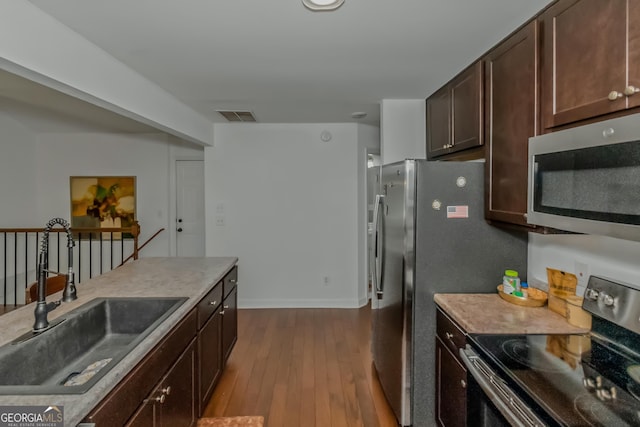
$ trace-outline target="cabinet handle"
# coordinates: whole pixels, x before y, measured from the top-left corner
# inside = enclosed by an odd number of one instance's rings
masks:
[[[166,396],[163,391],[163,394],[161,394],[158,396],[154,398],[146,399],[144,399],[143,403],[146,404],[152,403],[150,404],[158,403],[162,404],[164,403],[166,399]]]
[[[229,308],[229,305],[225,305],[224,304],[223,309],[225,309],[225,310]]]
[[[460,381],[461,385],[462,388],[466,388],[467,384],[466,384],[465,380],[462,380]]]
[[[640,92],[640,88],[636,87],[632,85],[630,85],[625,88],[624,93],[627,96],[631,96],[635,94],[636,93]]]
[[[237,283],[237,279],[230,279],[229,282],[235,284]]]
[[[217,305],[217,301],[211,301],[210,300],[209,305],[213,306]]]
[[[452,333],[448,332],[445,333],[445,334],[447,338],[447,339],[452,340],[454,336]]]
[[[167,387],[162,389],[161,391],[163,394],[164,395],[168,395],[166,396],[170,395],[171,391],[171,386],[167,386]]]
[[[623,97],[623,93],[616,91],[611,91],[608,96],[608,98],[610,101],[614,101],[618,99]]]
[[[222,316],[224,316],[225,312],[224,310],[220,311],[219,315],[220,314]]]

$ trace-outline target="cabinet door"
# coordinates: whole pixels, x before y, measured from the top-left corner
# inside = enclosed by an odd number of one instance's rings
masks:
[[[626,0],[561,0],[542,14],[543,36],[543,61],[542,74],[543,106],[543,127],[548,128],[624,109],[626,105],[625,89],[627,65]],[[609,99],[610,94],[614,100]]]
[[[482,62],[479,61],[458,75],[450,84],[451,90],[451,135],[452,151],[457,151],[483,145],[483,136],[481,131],[482,121]]]
[[[225,364],[230,354],[237,339],[237,287],[234,287],[232,290],[224,300],[223,305],[222,327],[223,332],[222,343],[223,365]]]
[[[199,409],[198,414],[202,415],[209,401],[222,370],[222,351],[221,346],[222,332],[221,328],[222,324],[222,318],[220,315],[221,307],[219,307],[214,314],[201,330],[198,335],[199,385]]]
[[[640,106],[640,92],[636,92],[640,86],[640,3],[636,0],[630,0],[628,6],[628,57],[628,89],[632,91],[627,93],[631,94],[628,98],[628,107],[631,108]]]
[[[427,146],[427,158],[431,159],[449,152],[449,146],[451,142],[451,125],[450,121],[451,111],[451,99],[449,86],[445,86],[426,99],[426,124]]]
[[[147,403],[145,402],[139,409],[135,414],[125,425],[125,427],[151,427],[156,425],[155,416],[155,405],[151,403]]]
[[[156,408],[160,414],[156,421],[156,425],[162,427],[189,427],[195,425],[196,421],[195,407],[196,399],[195,395],[196,361],[196,347],[195,339],[169,371],[156,392],[166,394],[164,402],[156,404]]]
[[[527,198],[528,138],[538,134],[537,87],[537,54],[538,50],[537,21],[532,21],[489,53],[485,59],[485,139],[486,143],[485,218],[521,225],[526,225]]]
[[[466,427],[467,400],[466,389],[467,374],[466,370],[444,345],[439,338],[436,337],[436,418],[439,425],[447,427]]]

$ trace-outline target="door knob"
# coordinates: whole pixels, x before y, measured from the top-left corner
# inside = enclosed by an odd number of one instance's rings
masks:
[[[181,232],[184,230],[182,228],[178,228],[177,231],[177,232]]]
[[[179,223],[181,223],[183,221],[180,217],[177,221]]]

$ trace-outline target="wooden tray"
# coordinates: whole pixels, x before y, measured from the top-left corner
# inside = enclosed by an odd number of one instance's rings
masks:
[[[496,286],[500,297],[509,302],[518,305],[528,307],[539,307],[544,306],[547,301],[547,293],[538,289],[529,287],[528,290],[528,297],[526,298],[504,293],[503,290],[503,284]]]

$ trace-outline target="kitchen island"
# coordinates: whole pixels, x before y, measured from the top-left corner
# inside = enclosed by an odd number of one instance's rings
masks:
[[[64,406],[64,426],[75,426],[85,418],[173,329],[178,324],[193,313],[198,304],[234,267],[238,260],[234,257],[222,257],[220,258],[146,258],[135,261],[102,275],[81,283],[77,285],[78,299],[69,303],[64,303],[48,314],[50,322],[76,308],[96,298],[109,297],[184,297],[189,298],[147,336],[137,347],[128,354],[88,391],[83,394],[67,395],[0,395],[0,405],[24,406],[29,405]],[[19,336],[31,330],[34,320],[34,304],[30,304],[0,317],[0,345],[7,344]],[[60,299],[60,293],[47,297],[48,302]],[[15,369],[30,369],[30,366],[16,366]]]

